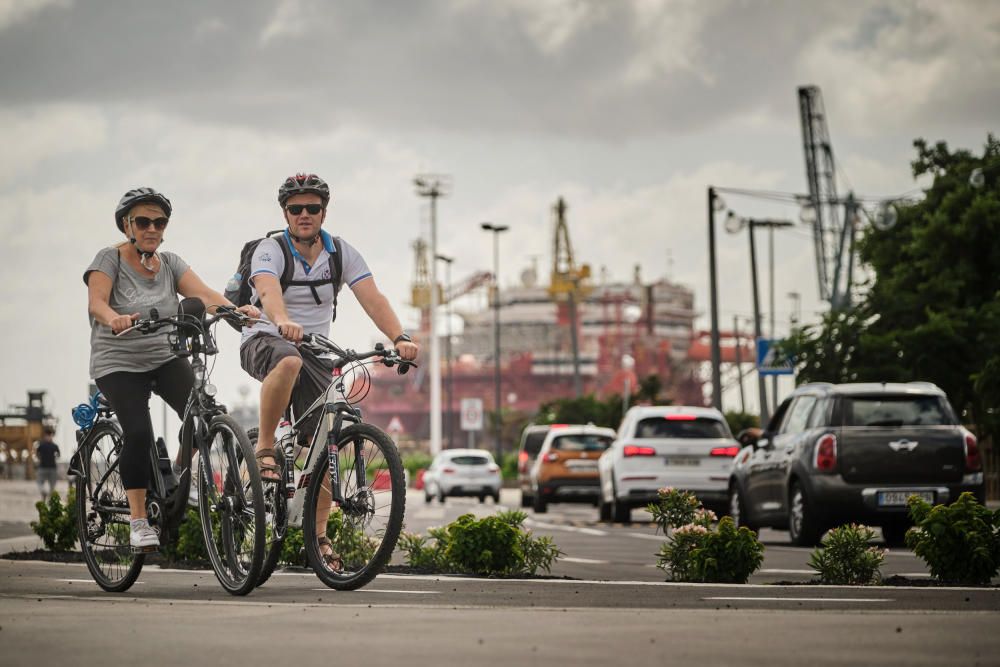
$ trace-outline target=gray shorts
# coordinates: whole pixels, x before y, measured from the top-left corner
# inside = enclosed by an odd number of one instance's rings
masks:
[[[318,397],[325,392],[332,382],[333,364],[331,360],[320,358],[311,353],[280,337],[260,332],[247,340],[240,347],[241,366],[249,374],[261,382],[283,358],[293,356],[302,359],[302,366],[291,396],[292,415],[296,418],[303,414]],[[310,419],[302,430],[310,438],[315,425],[315,419]]]
[[[40,491],[44,493],[44,488],[46,484],[49,486],[50,492],[55,490],[58,479],[58,468],[42,468],[40,467],[36,469],[36,482]]]

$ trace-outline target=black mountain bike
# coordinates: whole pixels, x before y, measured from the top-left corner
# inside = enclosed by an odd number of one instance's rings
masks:
[[[405,485],[402,465],[395,443],[385,432],[370,424],[363,423],[361,410],[354,405],[366,396],[371,380],[364,360],[395,367],[401,375],[414,365],[378,343],[373,350],[361,353],[342,349],[321,334],[306,335],[300,347],[304,354],[333,355],[333,381],[327,390],[293,423],[273,449],[282,482],[264,482],[268,538],[267,553],[259,584],[263,584],[273,573],[281,554],[289,526],[301,526],[306,560],[323,583],[337,590],[354,590],[373,580],[389,561],[402,528],[405,506]],[[247,431],[252,442],[257,443],[257,428]],[[313,424],[311,435],[304,430],[307,423]],[[354,379],[346,389],[345,382]],[[296,446],[301,441],[309,446]]]
[[[206,359],[218,351],[210,328],[222,318],[243,325],[254,321],[231,309],[220,306],[216,315],[206,318],[204,305],[197,299],[184,299],[176,316],[160,318],[154,309],[149,320],[139,320],[119,336],[135,329],[146,334],[170,325],[174,330],[168,336],[173,353],[190,358],[196,380],[184,413],[180,437],[180,475],[174,478],[166,453],[150,453],[150,485],[145,499],[149,523],[159,533],[161,546],[172,542],[185,515],[191,483],[196,483],[204,541],[213,568],[224,589],[235,595],[245,595],[254,589],[259,578],[265,553],[265,533],[263,491],[251,444],[243,428],[226,413],[226,407],[215,400],[216,387],[208,381],[211,369],[206,367]],[[97,393],[90,403],[74,410],[79,445],[69,467],[76,476],[76,498],[79,541],[88,567],[97,584],[110,593],[128,590],[137,579],[146,555],[130,546],[130,510],[119,471],[119,458],[123,443],[122,430],[104,397]],[[194,450],[199,451],[196,481],[192,479],[191,464]]]

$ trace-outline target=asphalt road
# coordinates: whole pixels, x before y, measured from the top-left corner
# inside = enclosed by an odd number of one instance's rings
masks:
[[[245,599],[225,595],[211,573],[145,568],[135,586],[124,594],[105,594],[93,583],[84,565],[0,560],[0,665],[112,664],[116,661],[145,661],[165,665],[335,662],[341,664],[605,665],[626,660],[628,664],[779,665],[1000,665],[1000,589],[871,587],[867,588],[772,584],[778,580],[808,581],[808,550],[791,547],[784,533],[763,534],[767,548],[764,568],[749,585],[668,584],[653,563],[661,538],[639,512],[631,525],[598,524],[593,507],[566,505],[536,517],[527,509],[532,530],[551,535],[566,554],[551,573],[576,579],[503,580],[437,576],[382,575],[360,592],[338,592],[326,588],[308,571],[284,571]],[[461,498],[425,505],[421,493],[408,496],[407,529],[418,533],[470,511],[481,515],[497,508]],[[907,552],[892,551],[885,570],[913,575],[923,572],[922,563]],[[505,491],[500,506],[517,507],[517,491]]]

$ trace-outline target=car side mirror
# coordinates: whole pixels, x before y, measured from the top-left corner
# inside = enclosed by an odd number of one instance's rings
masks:
[[[767,431],[762,434],[754,444],[754,448],[757,449],[769,450],[774,448],[774,445],[772,441],[773,433]]]

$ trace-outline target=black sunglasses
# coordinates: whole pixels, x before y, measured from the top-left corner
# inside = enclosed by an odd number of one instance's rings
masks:
[[[321,204],[292,204],[290,205],[286,205],[285,209],[291,214],[296,216],[301,214],[304,209],[311,215],[317,215],[322,211],[323,207]]]
[[[169,221],[168,217],[161,217],[153,219],[143,216],[139,216],[132,218],[132,224],[139,229],[144,231],[149,229],[151,225],[158,231],[163,231],[166,227]]]

